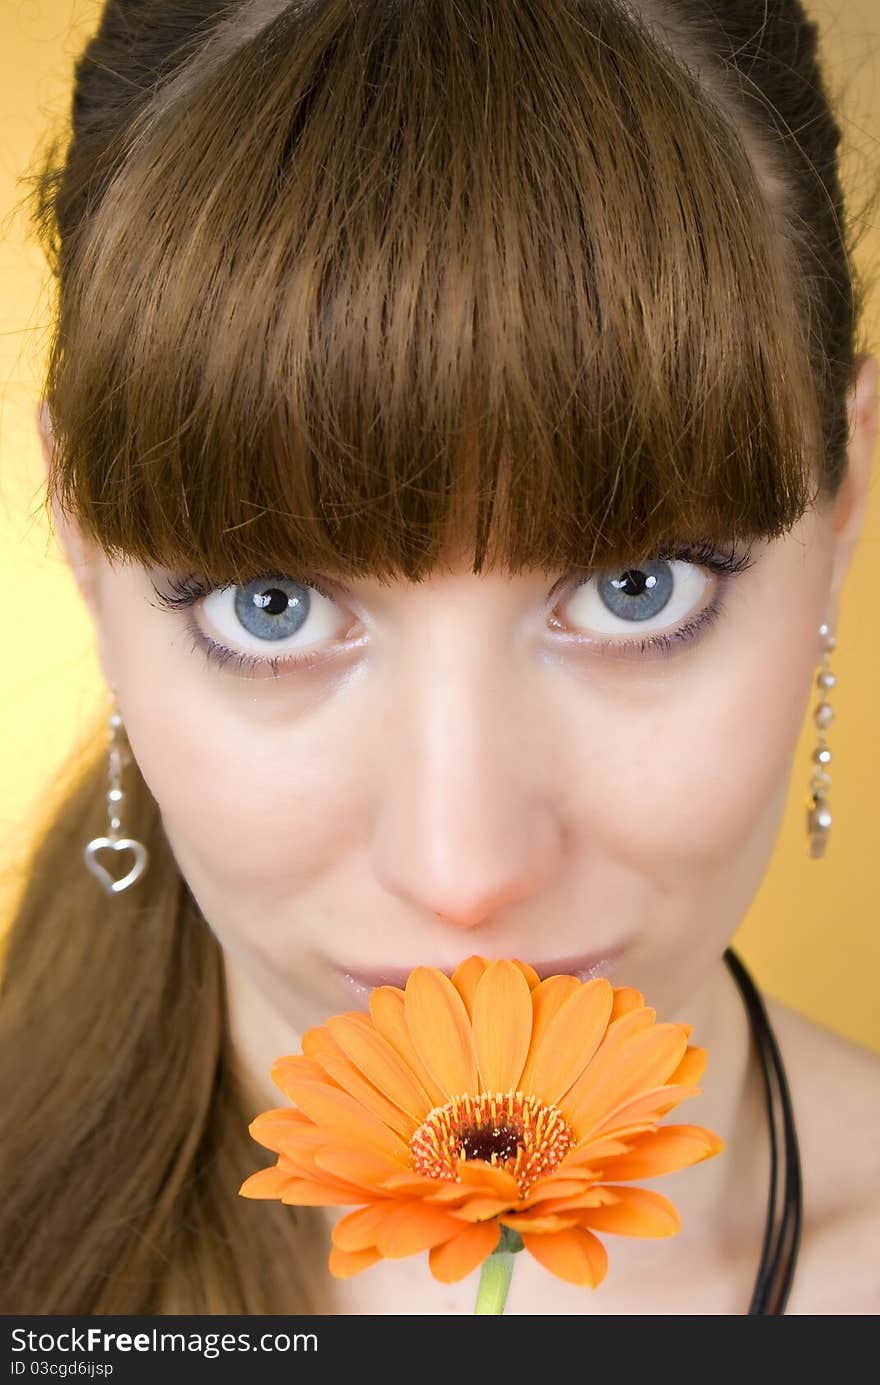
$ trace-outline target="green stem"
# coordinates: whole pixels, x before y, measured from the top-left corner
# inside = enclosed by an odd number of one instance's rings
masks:
[[[512,1274],[514,1258],[512,1252],[494,1252],[483,1263],[474,1314],[503,1314]]]
[[[513,1268],[514,1255],[523,1248],[522,1240],[517,1233],[503,1226],[502,1235],[497,1248],[483,1263],[474,1312],[475,1314],[494,1315],[503,1314],[508,1294]]]

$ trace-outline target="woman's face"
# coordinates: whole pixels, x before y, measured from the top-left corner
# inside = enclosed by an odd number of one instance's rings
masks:
[[[873,364],[863,385],[848,486],[834,514],[810,511],[784,539],[752,547],[753,566],[725,582],[697,563],[657,564],[635,620],[620,617],[634,593],[601,578],[548,595],[559,574],[479,575],[454,562],[421,584],[362,582],[321,592],[292,580],[218,590],[191,610],[165,610],[153,588],[173,595],[167,570],[111,566],[101,553],[73,554],[97,628],[102,666],[116,696],[136,761],[160,808],[166,835],[188,885],[224,949],[233,1000],[300,1032],[337,1011],[363,1005],[369,986],[401,980],[419,962],[450,969],[471,953],[522,958],[542,972],[597,969],[644,991],[665,1014],[678,1009],[737,929],[761,879],[776,839],[798,736],[814,692],[822,620],[836,622],[838,589],[861,523],[873,439]],[[188,621],[228,649],[267,661],[336,650],[316,667],[243,672],[209,663],[188,634]],[[668,656],[639,653],[638,638],[679,630],[721,595],[724,610],[693,642],[675,641]]]

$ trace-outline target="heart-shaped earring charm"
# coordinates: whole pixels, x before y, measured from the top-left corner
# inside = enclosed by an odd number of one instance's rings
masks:
[[[94,839],[88,843],[84,850],[85,865],[98,880],[108,894],[117,893],[127,888],[141,876],[148,862],[148,853],[146,847],[140,842],[132,839],[122,838],[114,840],[106,836]],[[95,858],[97,852],[106,848],[117,852],[128,849],[134,853],[134,864],[125,876],[115,881],[106,869]]]

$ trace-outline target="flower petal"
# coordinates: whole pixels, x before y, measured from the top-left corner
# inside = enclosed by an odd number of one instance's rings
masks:
[[[386,1201],[379,1203],[372,1203],[340,1218],[334,1225],[331,1232],[331,1239],[334,1246],[347,1253],[355,1253],[375,1247],[377,1237],[385,1220],[396,1212],[400,1204],[392,1201]]]
[[[608,1261],[607,1252],[601,1241],[589,1232],[575,1226],[552,1235],[523,1235],[524,1246],[540,1264],[560,1278],[582,1287],[596,1288],[606,1276]]]
[[[349,1149],[329,1147],[314,1152],[313,1161],[316,1168],[344,1181],[367,1189],[374,1195],[382,1190],[382,1180],[401,1171],[399,1163],[371,1149]]]
[[[369,1082],[408,1115],[417,1126],[424,1119],[433,1104],[428,1094],[395,1048],[378,1030],[373,1022],[366,1016],[341,1015],[329,1019],[326,1027],[350,1060],[363,1074]]]
[[[461,1164],[459,1176],[463,1183],[490,1190],[500,1197],[514,1198],[518,1197],[519,1189],[515,1177],[508,1170],[481,1160],[467,1160]]]
[[[473,1001],[477,986],[482,976],[489,965],[488,959],[478,955],[473,955],[460,963],[452,973],[451,981],[461,996],[467,1010],[469,1017],[473,1018]]]
[[[687,1045],[685,1027],[676,1023],[655,1024],[651,1031],[638,1035],[623,1053],[626,1076],[617,1097],[620,1103],[663,1085],[668,1085],[669,1077],[679,1064]]]
[[[518,1088],[531,1039],[532,1027],[532,1002],[527,980],[519,968],[509,961],[499,960],[489,965],[478,982],[473,1001],[473,1035],[481,1085],[484,1091],[505,1093]]]
[[[612,1155],[627,1153],[630,1147],[629,1139],[623,1139],[616,1132],[614,1137],[604,1136],[591,1139],[580,1144],[566,1156],[556,1171],[556,1175],[582,1177],[581,1169]],[[648,1129],[655,1128],[649,1125]]]
[[[600,1207],[616,1201],[616,1195],[602,1184],[586,1188],[578,1194],[544,1200],[536,1210],[535,1215],[543,1216],[557,1213],[564,1217],[570,1216],[573,1222],[577,1220],[574,1214],[585,1208]]]
[[[666,1237],[677,1233],[680,1229],[680,1218],[677,1210],[670,1200],[663,1195],[648,1189],[629,1187],[625,1185],[606,1185],[617,1196],[615,1202],[607,1205],[588,1209],[577,1214],[579,1225],[603,1232],[651,1238]]]
[[[577,978],[571,975],[559,974],[544,978],[531,992],[533,1014],[531,1043],[521,1079],[521,1090],[527,1093],[533,1091],[531,1073],[545,1046],[545,1037],[548,1026],[567,999],[578,992],[581,984]]]
[[[511,1199],[505,1199],[494,1197],[472,1195],[469,1199],[454,1209],[456,1216],[467,1222],[482,1222],[486,1220],[497,1218],[498,1214],[510,1212],[511,1208]]]
[[[406,1171],[402,1171],[383,1179],[381,1186],[382,1190],[399,1195],[408,1195],[421,1196],[432,1201],[438,1200],[447,1188],[452,1187],[460,1191],[460,1185],[449,1183],[445,1180],[434,1179],[429,1176]]]
[[[406,1024],[419,1057],[447,1099],[477,1090],[477,1068],[469,1017],[462,998],[448,977],[438,969],[419,965],[410,974],[406,983],[404,1009]]]
[[[527,981],[530,991],[534,990],[540,982],[540,978],[537,972],[531,965],[518,959],[513,959],[513,964],[521,970]]]
[[[597,1049],[606,1032],[613,999],[613,989],[607,978],[599,977],[577,985],[548,1020],[539,1043],[532,1046],[522,1079],[523,1090],[534,1093],[539,1099],[549,1104],[556,1104],[577,1080]],[[533,994],[533,1000],[538,993],[540,986]]]
[[[329,1181],[336,1181],[334,1175],[328,1180],[326,1175],[314,1161],[314,1156],[318,1151],[314,1149],[303,1149],[292,1158],[286,1154],[280,1154],[278,1158],[278,1166],[299,1179],[305,1179],[321,1183]]]
[[[328,1260],[328,1267],[330,1272],[335,1278],[346,1279],[373,1265],[382,1258],[377,1250],[370,1248],[354,1252],[346,1252],[333,1245],[330,1252]]]
[[[581,1195],[591,1187],[591,1178],[585,1177],[580,1179],[574,1178],[560,1179],[555,1176],[548,1176],[537,1181],[520,1203],[523,1209],[532,1208],[549,1200],[560,1200]]]
[[[452,1283],[460,1281],[480,1265],[495,1249],[500,1238],[500,1226],[496,1220],[467,1226],[447,1241],[431,1249],[429,1255],[429,1266],[432,1274],[439,1282]]]
[[[279,1169],[277,1164],[255,1172],[243,1181],[239,1189],[239,1195],[251,1198],[267,1199],[280,1197],[282,1192],[290,1185],[293,1179],[291,1174]]]
[[[517,1200],[518,1193],[512,1198],[498,1193],[490,1187],[474,1187],[458,1181],[437,1180],[435,1184],[437,1191],[427,1199],[433,1203],[444,1206],[447,1210],[457,1212],[464,1206],[475,1200],[495,1199],[503,1202],[506,1207]]]
[[[365,1194],[363,1188],[347,1185],[328,1177],[327,1181],[322,1183],[311,1179],[292,1179],[288,1185],[280,1195],[280,1199],[284,1204],[300,1206],[337,1206],[363,1203]]]
[[[664,1126],[633,1138],[631,1152],[602,1161],[602,1177],[613,1181],[650,1178],[691,1166],[724,1150],[725,1142],[713,1132],[699,1126],[682,1124]]]
[[[572,1126],[580,1139],[586,1138],[622,1103],[660,1085],[678,1064],[686,1046],[686,1038],[679,1024],[656,1024],[653,1007],[628,1013],[614,1022],[596,1053],[562,1103],[562,1113]]]
[[[643,994],[635,988],[627,986],[619,986],[614,988],[614,997],[611,1016],[612,1021],[633,1010],[640,1009],[646,1005]]]
[[[475,1196],[492,1196],[504,1199],[509,1203],[519,1199],[519,1189],[516,1179],[507,1170],[480,1160],[469,1160],[461,1163],[459,1175],[455,1180],[433,1179],[426,1175],[408,1174],[399,1174],[384,1181],[382,1185],[390,1191],[425,1191],[425,1197],[429,1196],[431,1201],[444,1203],[463,1202]]]
[[[296,1157],[292,1157],[287,1153],[279,1154],[277,1164],[281,1169],[297,1177],[310,1177],[314,1175],[316,1168],[313,1161],[314,1150],[304,1149],[296,1152]]]
[[[365,1145],[398,1160],[404,1168],[408,1157],[408,1145],[378,1117],[345,1092],[333,1086],[309,1080],[287,1078],[298,1106],[318,1125],[338,1136],[348,1145]]]
[[[372,1084],[354,1064],[324,1026],[319,1026],[308,1030],[303,1034],[302,1041],[303,1052],[321,1064],[324,1070],[352,1097],[408,1142],[418,1123]]]
[[[249,1124],[248,1131],[256,1142],[277,1153],[318,1146],[322,1141],[321,1133],[303,1113],[290,1107],[272,1109],[258,1114]]]
[[[376,1204],[349,1215],[337,1222],[332,1231],[333,1244],[344,1250],[353,1251],[374,1246],[384,1258],[399,1258],[427,1249],[461,1230],[462,1223],[441,1209],[430,1206],[419,1200],[390,1200],[383,1204]]]
[[[462,1223],[443,1209],[420,1202],[397,1204],[396,1210],[381,1223],[375,1244],[380,1253],[387,1258],[401,1258],[429,1249],[449,1239],[461,1230]]]
[[[327,1075],[321,1065],[301,1054],[280,1056],[273,1064],[270,1075],[274,1083],[290,1100],[294,1100],[288,1085],[288,1079],[299,1080],[304,1077],[315,1081],[326,1082],[334,1087],[338,1085]]]
[[[708,1054],[705,1048],[689,1045],[679,1065],[667,1080],[670,1083],[686,1085],[694,1085],[698,1084],[703,1075],[707,1062]]]
[[[512,1213],[499,1217],[501,1224],[519,1232],[523,1235],[527,1230],[530,1234],[543,1235],[552,1234],[577,1224],[574,1216],[568,1217],[537,1211],[518,1214]]]
[[[640,1124],[657,1122],[663,1115],[681,1102],[700,1093],[701,1088],[686,1086],[665,1084],[641,1093],[634,1098],[628,1099],[612,1109],[594,1129],[593,1136],[614,1135],[619,1131]]]
[[[444,1104],[446,1100],[445,1094],[435,1082],[417,1054],[405,1020],[405,998],[403,990],[390,986],[374,988],[370,995],[369,1002],[371,1016],[378,1031],[398,1053],[405,1064],[411,1069],[428,1096],[431,1107]]]
[[[476,1188],[459,1181],[435,1180],[435,1191],[426,1199],[432,1203],[442,1205],[448,1209],[456,1211],[470,1200],[488,1197],[495,1195],[490,1188]]]

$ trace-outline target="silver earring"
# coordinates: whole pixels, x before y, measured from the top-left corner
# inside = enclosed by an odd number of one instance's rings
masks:
[[[87,844],[84,850],[85,864],[108,894],[116,894],[126,889],[138,880],[146,868],[149,858],[147,849],[140,841],[120,835],[120,808],[124,795],[121,785],[122,771],[124,764],[130,763],[131,757],[119,742],[119,734],[122,728],[122,718],[115,710],[109,717],[110,736],[109,757],[109,784],[107,798],[109,824],[108,835],[95,838]],[[114,881],[108,871],[95,859],[97,852],[105,849],[120,852],[128,849],[134,853],[134,863],[126,875]]]
[[[832,781],[826,769],[831,760],[831,753],[826,744],[825,731],[833,719],[833,710],[827,700],[827,694],[836,685],[836,678],[829,668],[829,653],[836,648],[836,641],[828,625],[824,622],[818,629],[824,641],[821,667],[816,678],[816,685],[820,692],[820,700],[813,710],[813,720],[818,732],[818,743],[812,754],[814,768],[810,782],[807,815],[808,853],[811,859],[821,858],[826,850],[832,820],[827,801],[827,791]]]

